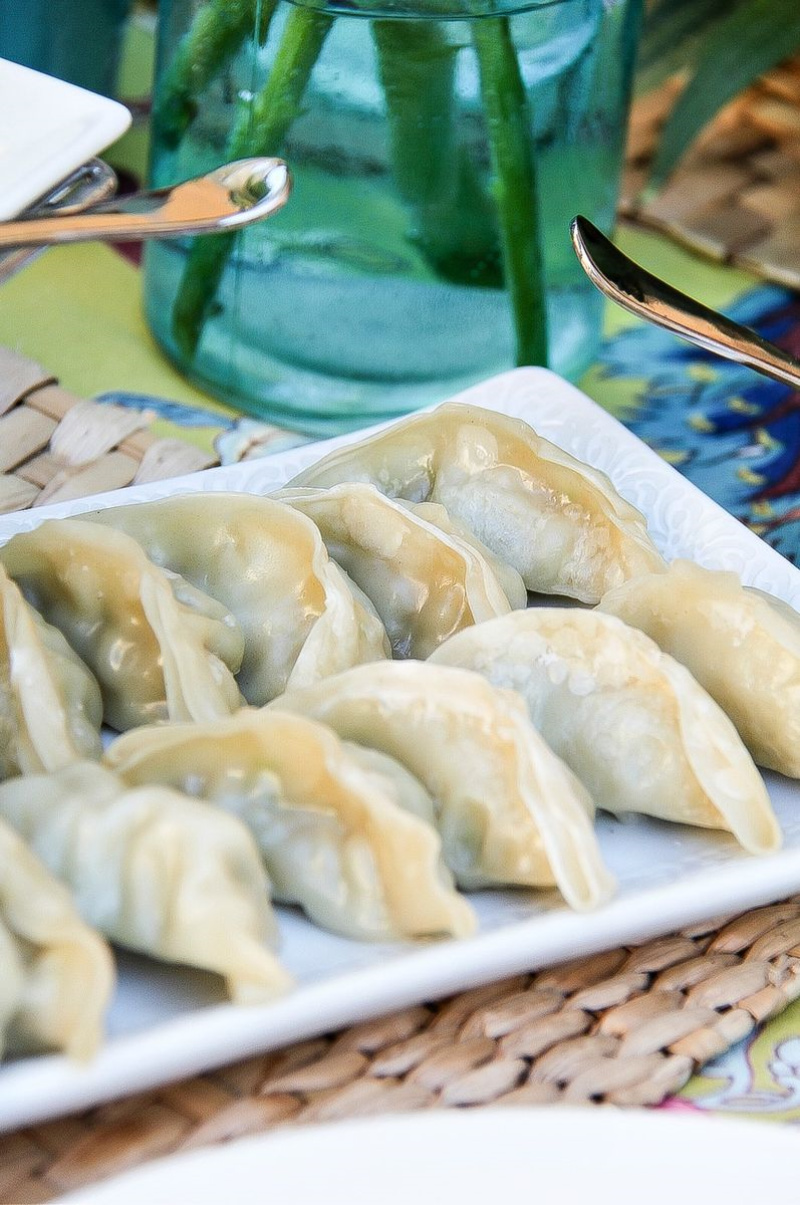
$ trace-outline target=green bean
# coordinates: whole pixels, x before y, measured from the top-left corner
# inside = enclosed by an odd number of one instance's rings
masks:
[[[313,69],[333,21],[331,16],[315,8],[293,7],[290,11],[269,77],[250,105],[244,107],[232,131],[226,150],[226,159],[230,161],[245,157],[274,154],[278,152],[290,126],[299,113],[303,96]],[[194,239],[180,282],[172,317],[173,334],[182,353],[192,359],[206,322],[214,308],[219,285],[236,240],[236,235],[223,233]]]
[[[223,0],[210,0],[199,11],[176,51],[160,82],[154,104],[153,125],[155,135],[167,148],[175,148],[196,115],[199,99],[214,77],[218,76],[247,38],[255,33],[259,42],[265,41],[268,26],[278,0]]]
[[[495,182],[494,190],[501,234],[505,282],[510,296],[515,331],[517,364],[547,364],[547,336],[543,268],[540,244],[532,119],[507,17],[481,17],[472,22],[473,42],[478,58],[483,104]]]

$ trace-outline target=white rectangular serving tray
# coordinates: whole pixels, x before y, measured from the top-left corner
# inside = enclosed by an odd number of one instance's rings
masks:
[[[553,892],[496,891],[472,895],[480,922],[478,935],[466,940],[422,944],[362,945],[321,931],[291,909],[279,909],[283,939],[282,958],[299,985],[288,996],[266,1007],[244,1008],[225,1003],[216,978],[122,954],[119,987],[110,1013],[108,1042],[89,1066],[77,1066],[60,1056],[43,1056],[6,1063],[0,1070],[0,1129],[8,1129],[152,1087],[379,1014],[506,976],[620,945],[641,942],[693,922],[771,902],[800,890],[800,784],[769,773],[765,778],[786,838],[782,852],[760,859],[745,855],[729,836],[639,818],[627,824],[602,815],[597,825],[604,857],[619,881],[619,893],[609,904],[590,914],[573,914]],[[457,399],[526,419],[546,438],[609,474],[620,492],[645,513],[655,542],[667,557],[686,556],[708,567],[734,569],[744,579],[800,608],[800,572],[684,479],[626,429],[576,389],[545,369],[518,369],[471,388]],[[357,434],[299,448],[263,459],[0,518],[0,542],[51,517],[193,491],[270,492],[334,447],[361,437]]]
[[[12,218],[121,136],[130,125],[131,115],[123,105],[74,85],[4,59],[0,59],[0,112],[4,116],[0,146],[0,219]]]

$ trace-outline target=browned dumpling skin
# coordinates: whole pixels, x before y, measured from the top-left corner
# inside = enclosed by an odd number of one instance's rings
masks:
[[[178,574],[222,604],[235,616],[244,637],[244,652],[237,682],[247,702],[261,706],[294,685],[306,685],[352,665],[388,657],[391,653],[383,626],[370,604],[349,586],[347,579],[329,557],[316,526],[301,513],[268,498],[232,493],[175,495],[155,502],[107,509],[88,517],[133,537],[155,563]]]
[[[397,499],[401,504],[432,525],[437,527],[446,534],[469,544],[488,564],[507,598],[512,609],[522,609],[527,605],[528,599],[527,589],[520,573],[483,543],[461,522],[449,512],[442,504],[434,502],[412,502],[402,499]]]
[[[339,740],[331,730],[304,717],[271,709],[245,709],[229,720],[210,725],[172,725],[133,731],[116,740],[106,752],[106,761],[131,784],[160,783],[192,793],[240,817],[253,834],[263,855],[277,899],[300,905],[319,925],[354,938],[376,940],[469,934],[476,925],[470,905],[455,892],[452,877],[441,859],[441,842],[434,825],[433,803],[421,784],[392,759]]]
[[[19,585],[30,602],[59,630],[96,676],[102,693],[105,722],[121,731],[139,724],[168,720],[201,720],[231,714],[242,702],[234,677],[243,656],[243,639],[235,619],[226,608],[185,581],[153,565],[133,538],[79,518],[48,520],[30,532],[17,534],[0,551],[0,562]]]
[[[288,483],[290,487],[330,487],[345,481],[370,482],[386,495],[415,502],[438,502],[497,556],[518,571],[529,590],[596,603],[606,591],[639,574],[665,568],[663,560],[649,536],[643,515],[619,495],[605,474],[581,462],[543,438],[522,420],[461,403],[447,403],[428,413],[414,416],[366,439],[329,454]]]
[[[424,783],[433,800],[445,859],[460,886],[467,888],[506,885],[542,887],[556,885],[571,906],[585,910],[598,904],[613,891],[613,880],[603,864],[592,823],[593,805],[587,792],[531,725],[522,700],[511,691],[496,690],[476,674],[417,661],[395,661],[357,667],[308,688],[288,693],[269,706],[311,717],[335,730],[340,737],[378,750],[396,759]]]
[[[474,546],[454,534],[444,532],[407,507],[383,495],[372,484],[346,483],[326,489],[287,489],[272,495],[310,518],[319,529],[329,553],[372,601],[386,628],[395,656],[424,659],[445,639],[461,628],[510,611],[509,601],[488,561]]]
[[[60,769],[76,760],[99,757],[101,752],[100,727],[102,720],[102,700],[96,680],[58,630],[45,622],[26,601],[0,564],[0,777]]]

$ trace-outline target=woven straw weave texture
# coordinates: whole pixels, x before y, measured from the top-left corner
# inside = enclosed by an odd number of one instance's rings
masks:
[[[800,897],[730,919],[713,921],[637,947],[619,949],[469,991],[445,1001],[411,1008],[152,1092],[130,1097],[79,1115],[28,1128],[0,1139],[0,1202],[40,1202],[168,1153],[286,1126],[416,1109],[568,1103],[625,1106],[655,1104],[679,1089],[699,1066],[748,1035],[756,1025],[800,997]]]
[[[665,232],[687,246],[719,261],[731,263],[790,288],[800,288],[800,55],[772,71],[727,106],[701,135],[662,190],[645,203],[640,198],[661,128],[682,85],[680,80],[672,79],[664,87],[638,100],[632,110],[621,212],[623,216]]]
[[[52,376],[34,362],[0,346],[0,514],[15,511],[196,471],[218,462],[201,450],[177,439],[157,439],[147,428],[149,420],[141,411],[79,398],[60,387]]]

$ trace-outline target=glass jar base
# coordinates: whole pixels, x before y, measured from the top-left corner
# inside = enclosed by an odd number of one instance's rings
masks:
[[[419,362],[419,343],[407,328],[378,354],[377,339],[373,341],[373,362],[386,365],[384,372],[367,371],[367,358],[356,343],[350,359],[361,357],[366,371],[349,373],[341,363],[331,372],[307,362],[300,364],[267,348],[268,342],[277,343],[266,305],[259,307],[260,323],[252,326],[226,319],[224,312],[206,326],[195,360],[189,362],[179,351],[164,317],[170,309],[169,277],[163,269],[169,258],[160,249],[150,249],[149,269],[156,262],[160,272],[151,272],[146,297],[149,323],[158,343],[182,374],[223,403],[266,422],[310,436],[325,437],[345,433],[400,416],[451,397],[470,386],[514,367],[507,350],[509,338],[500,339],[497,357],[475,363],[474,346],[464,346],[464,357],[452,356],[454,338],[449,339],[449,362],[435,374],[431,357],[426,358],[430,375],[400,379],[395,366],[407,357],[412,344]],[[551,290],[547,298],[548,325],[551,333],[550,368],[569,379],[577,379],[590,364],[599,346],[602,297],[585,282]],[[309,320],[309,297],[292,311],[305,315],[297,328],[302,332]],[[326,336],[335,346],[342,335],[333,322]],[[450,366],[461,357],[468,371],[453,372]],[[264,293],[282,295],[286,290],[264,288]],[[455,332],[464,324],[453,320]],[[154,250],[160,252],[157,261],[152,258]]]
[[[162,344],[162,349],[183,375],[219,401],[262,421],[315,438],[327,438],[402,416],[447,398],[494,374],[485,372],[466,377],[452,378],[413,384],[341,378],[314,373],[261,359],[262,376],[254,378],[237,370],[231,375],[229,364],[217,376],[213,361],[204,356],[201,371],[186,364],[169,345]],[[498,365],[499,373],[510,365]]]
[[[317,438],[328,438],[405,415],[449,398],[471,386],[514,367],[506,363],[470,376],[401,384],[327,376],[261,360],[261,370],[280,368],[280,376],[262,375],[255,378],[238,371],[231,375],[229,365],[216,377],[213,362],[204,357],[201,372],[186,364],[167,344],[161,347],[183,375],[219,401],[264,422]],[[583,346],[581,358],[574,363],[568,378],[577,379],[593,359]]]

